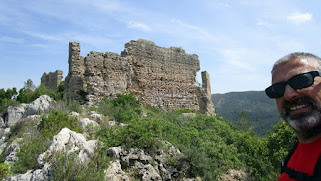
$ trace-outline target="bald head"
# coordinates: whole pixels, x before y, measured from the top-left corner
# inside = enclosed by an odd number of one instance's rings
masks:
[[[314,64],[315,69],[319,71],[321,71],[321,59],[318,57],[310,53],[299,52],[295,52],[287,55],[283,57],[276,62],[275,63],[273,67],[271,72],[273,73],[274,71],[279,65],[284,64],[291,61],[299,59],[302,60],[304,59],[305,60],[312,64]]]

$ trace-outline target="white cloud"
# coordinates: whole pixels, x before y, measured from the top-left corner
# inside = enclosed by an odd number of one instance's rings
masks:
[[[297,25],[299,25],[309,21],[312,19],[312,14],[308,13],[294,13],[294,14],[287,16],[287,19]]]
[[[250,57],[248,51],[248,50],[243,49],[237,50],[225,49],[227,50],[222,50],[221,54],[222,52],[223,57],[227,64],[225,65],[228,66],[230,70],[231,69],[235,70],[235,72],[244,72],[242,71],[250,72],[254,72],[255,70],[254,66],[249,64],[252,62],[249,62],[248,57]]]
[[[136,22],[130,21],[128,23],[127,21],[128,28],[140,29],[141,30],[146,31],[150,31],[151,29],[151,27],[143,23]]]
[[[23,43],[24,39],[20,38],[15,38],[6,36],[2,36],[1,38],[0,36],[0,40],[1,42],[12,43]]]
[[[207,31],[200,27],[186,23],[178,19],[171,19],[172,24],[173,23],[175,23],[176,26],[181,26],[180,31],[180,32],[185,31],[186,34],[184,35],[193,38],[205,40],[211,40],[213,41],[218,39],[213,35]],[[189,31],[191,32],[188,32]]]
[[[42,33],[37,32],[25,31],[21,31],[24,33],[30,36],[41,39],[45,40],[49,40],[52,41],[52,40],[56,41],[63,40],[57,36],[54,36]]]

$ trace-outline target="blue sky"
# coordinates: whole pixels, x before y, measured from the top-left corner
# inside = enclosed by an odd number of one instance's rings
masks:
[[[39,86],[41,77],[44,72],[52,72],[58,69],[63,70],[66,78],[68,71],[68,41],[79,41],[81,45],[81,55],[85,56],[92,50],[102,52],[110,51],[120,54],[124,48],[124,44],[131,40],[144,39],[153,41],[157,46],[168,47],[174,46],[183,48],[189,54],[198,54],[202,71],[206,70],[210,73],[212,93],[222,93],[240,91],[263,90],[270,85],[270,69],[276,60],[289,53],[298,51],[309,52],[321,57],[321,1],[317,0],[206,0],[121,0],[22,0],[0,0],[0,88],[9,88],[16,87],[20,89],[28,78],[32,79],[35,84]],[[197,80],[201,82],[199,75]]]

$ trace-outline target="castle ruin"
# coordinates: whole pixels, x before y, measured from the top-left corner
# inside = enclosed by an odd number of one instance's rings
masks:
[[[56,90],[58,87],[63,78],[63,71],[61,70],[57,70],[54,72],[50,72],[48,73],[46,72],[42,75],[41,80],[41,84],[45,86],[49,89]]]
[[[207,72],[202,72],[202,87],[196,86],[196,74],[200,69],[200,63],[197,55],[186,54],[182,48],[173,47],[167,48],[159,47],[150,41],[140,39],[136,41],[131,41],[125,45],[125,49],[119,54],[111,52],[104,52],[106,53],[92,51],[85,57],[80,56],[80,44],[76,42],[69,42],[69,72],[65,80],[65,89],[64,95],[70,99],[79,102],[84,101],[81,93],[85,93],[87,101],[91,103],[99,101],[105,97],[113,98],[118,94],[128,93],[133,92],[136,97],[141,99],[143,103],[166,110],[181,109],[192,109],[208,115],[215,115],[215,111],[214,106],[211,100],[211,93],[209,75]]]

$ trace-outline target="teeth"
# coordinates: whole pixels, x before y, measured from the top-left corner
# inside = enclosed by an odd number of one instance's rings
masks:
[[[305,105],[300,105],[291,107],[290,110],[290,111],[294,111],[299,109],[304,108],[308,106],[307,104],[303,104]]]

